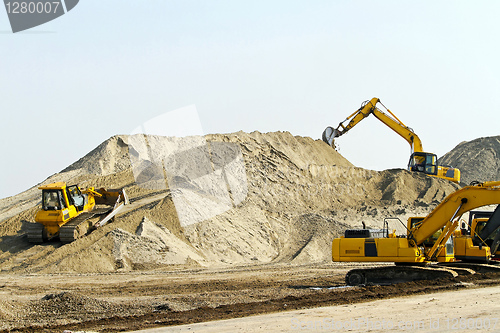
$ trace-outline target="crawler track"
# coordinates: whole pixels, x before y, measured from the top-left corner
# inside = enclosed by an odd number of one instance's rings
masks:
[[[44,234],[44,227],[42,224],[36,223],[29,223],[27,230],[27,233],[28,239],[30,243],[39,244],[43,243],[46,238]]]
[[[90,212],[86,212],[82,213],[77,217],[67,223],[60,228],[59,235],[60,241],[64,243],[68,243],[72,242],[77,239],[86,235],[91,226],[87,221],[96,216],[103,215],[108,213],[112,210],[111,206],[106,208],[97,208]]]

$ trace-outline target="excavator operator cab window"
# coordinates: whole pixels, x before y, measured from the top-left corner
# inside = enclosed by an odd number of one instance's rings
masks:
[[[424,245],[428,247],[434,245],[435,242],[439,237],[443,231],[443,228],[437,231],[423,242]],[[423,217],[412,217],[411,219],[410,217],[409,226],[408,224],[409,229],[412,229],[416,227],[420,227],[420,226],[425,218]]]
[[[413,171],[422,172],[426,174],[435,175],[437,174],[437,160],[436,155],[433,154],[417,152],[418,153],[413,153],[410,159],[408,166],[408,170]]]
[[[479,220],[476,224],[475,231],[476,234],[480,234],[482,230],[483,230],[486,225],[488,221],[489,220],[484,221]]]
[[[62,194],[62,190],[43,190],[42,193],[42,205],[44,210],[60,210],[66,208],[67,208]]]
[[[425,173],[428,174],[436,175],[437,173],[437,166],[436,155],[432,154],[428,154],[426,157],[425,166]]]

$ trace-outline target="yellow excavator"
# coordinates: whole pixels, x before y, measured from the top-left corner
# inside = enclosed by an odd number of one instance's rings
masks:
[[[108,190],[102,189],[96,190],[92,187],[85,190],[80,189],[77,184],[69,186],[62,181],[38,187],[42,192],[41,209],[36,212],[35,219],[36,223],[30,223],[27,231],[28,241],[32,243],[40,243],[58,237],[62,243],[69,243],[85,235],[91,231],[109,222],[126,205],[130,203],[124,189],[116,190]]]
[[[424,152],[420,138],[415,134],[413,130],[400,121],[389,109],[385,108],[378,98],[373,98],[363,103],[361,107],[348,117],[335,128],[329,126],[324,131],[322,135],[323,141],[335,148],[334,139],[346,133],[362,120],[372,114],[379,120],[393,130],[410,144],[411,150],[411,154],[408,166],[408,170],[424,173],[428,175],[449,180],[459,184],[460,180],[460,169],[437,165],[437,156],[432,153]],[[378,108],[377,103],[386,109],[387,113]]]
[[[369,283],[387,283],[423,279],[433,279],[443,277],[452,277],[474,268],[468,263],[473,262],[491,263],[491,250],[486,244],[475,244],[470,240],[471,236],[463,237],[462,249],[456,249],[461,253],[468,253],[461,257],[462,262],[468,262],[467,266],[456,267],[457,258],[455,247],[457,243],[453,241],[453,235],[460,237],[456,231],[462,214],[480,207],[500,203],[500,181],[483,183],[462,188],[449,195],[429,214],[425,217],[410,217],[406,226],[406,235],[396,235],[395,231],[389,232],[388,220],[384,221],[384,229],[366,229],[346,230],[344,236],[333,240],[332,245],[332,261],[337,262],[392,262],[396,265],[391,266],[363,269],[355,269],[348,272],[346,276],[346,284],[351,285],[359,285]],[[483,270],[500,271],[500,267],[493,265],[476,266]]]

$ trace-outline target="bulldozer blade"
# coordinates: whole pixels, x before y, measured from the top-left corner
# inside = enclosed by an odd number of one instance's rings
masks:
[[[105,225],[106,224],[113,218],[124,208],[125,204],[126,203],[122,202],[108,214],[105,218],[98,222],[93,226],[93,229],[96,229]]]

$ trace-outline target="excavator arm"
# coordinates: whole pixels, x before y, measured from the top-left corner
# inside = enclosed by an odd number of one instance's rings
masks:
[[[399,135],[409,143],[412,151],[422,152],[423,150],[422,143],[418,136],[414,133],[412,129],[408,127],[401,121],[388,109],[386,109],[389,114],[385,113],[377,107],[377,104],[381,103],[379,98],[372,98],[371,100],[365,101],[361,107],[342,122],[335,129],[328,127],[323,134],[323,140],[333,147],[335,147],[334,143],[334,139],[346,133],[360,122],[371,114],[372,114],[383,123]],[[348,123],[344,125],[347,121]]]
[[[388,109],[384,105],[385,112],[376,106],[379,104],[383,106],[379,98],[373,98],[363,103],[362,106],[348,117],[335,128],[331,127],[327,127],[322,134],[323,141],[335,148],[335,139],[346,133],[360,122],[371,114],[409,143],[411,150],[411,154],[408,169],[412,171],[422,172],[426,174],[458,183],[460,180],[460,170],[451,167],[437,166],[437,157],[435,154],[424,152],[421,140],[415,132],[400,120]]]
[[[478,185],[465,187],[449,195],[424,219],[410,230],[409,234],[411,239],[418,245],[422,244],[425,240],[444,227],[450,226],[447,229],[452,227],[456,218],[469,211],[485,205],[500,204],[500,180],[493,182],[486,182]]]

